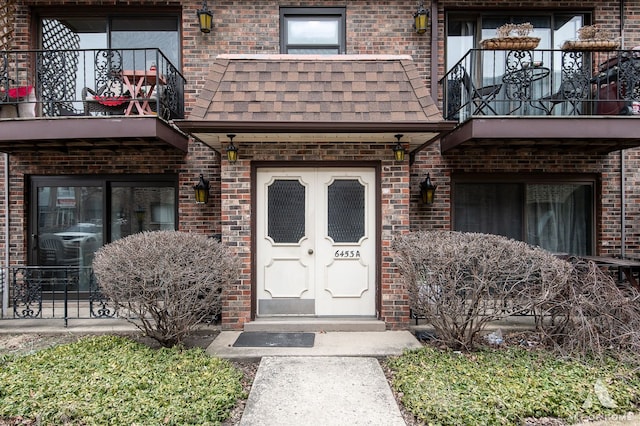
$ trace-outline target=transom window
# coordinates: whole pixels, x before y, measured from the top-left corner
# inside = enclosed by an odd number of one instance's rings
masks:
[[[477,232],[501,235],[539,246],[552,252],[576,255],[589,255],[593,252],[594,218],[594,194],[595,178],[588,177],[576,179],[561,180],[514,178],[509,176],[483,177],[460,176],[454,179],[453,187],[454,231]]]
[[[345,8],[280,8],[281,41],[281,52],[291,54],[342,54],[346,52],[345,33]]]

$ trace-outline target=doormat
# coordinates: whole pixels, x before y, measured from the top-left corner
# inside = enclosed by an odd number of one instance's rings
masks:
[[[242,332],[233,345],[235,347],[314,347],[315,333],[298,333],[288,332],[284,333],[276,332]]]

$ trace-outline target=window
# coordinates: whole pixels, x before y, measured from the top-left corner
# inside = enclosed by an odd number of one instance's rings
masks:
[[[453,67],[470,49],[478,48],[481,40],[491,38],[496,35],[496,29],[506,23],[517,23],[530,22],[535,30],[529,35],[542,38],[537,49],[558,49],[565,40],[576,38],[578,28],[591,23],[591,14],[584,12],[569,13],[565,11],[560,13],[546,12],[535,12],[514,14],[494,13],[450,12],[447,16],[447,69]]]
[[[176,213],[177,205],[177,185],[178,179],[176,175],[82,176],[36,176],[31,178],[31,205],[29,225],[29,232],[33,237],[30,243],[30,264],[54,266],[91,266],[95,251],[105,244],[132,234],[145,231],[177,229]]]
[[[179,16],[112,16],[105,16],[77,17],[51,16],[41,18],[41,45],[45,49],[160,49],[173,65],[180,69],[180,49]],[[128,67],[146,69],[144,65],[150,65],[156,58],[143,58],[144,50],[142,50],[126,59]],[[150,63],[142,62],[144,59]]]
[[[43,109],[42,116],[78,115],[91,113],[92,105],[81,102],[90,95],[113,97],[127,94],[122,79],[122,70],[150,70],[153,66],[165,73],[181,70],[180,57],[181,52],[179,27],[180,23],[180,14],[132,16],[112,16],[98,13],[86,16],[47,13],[40,17],[40,48],[47,52],[39,57],[37,85]],[[103,111],[123,114],[124,107],[119,103]],[[149,90],[147,86],[141,89]]]
[[[593,252],[594,194],[595,178],[573,179],[567,181],[531,178],[516,180],[508,176],[490,178],[465,176],[454,178],[453,193],[454,231],[490,233],[505,236],[539,246],[552,252],[576,255],[587,255]]]
[[[291,54],[342,54],[346,52],[345,33],[345,8],[280,8],[281,52]]]

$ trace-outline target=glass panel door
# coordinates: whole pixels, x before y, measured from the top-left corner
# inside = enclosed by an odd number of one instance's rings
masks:
[[[110,211],[111,223],[110,242],[138,232],[162,230],[175,230],[175,188],[168,187],[136,186],[140,184],[129,186],[121,186],[112,186],[110,193]]]
[[[51,267],[68,267],[79,268],[90,267],[93,261],[95,251],[102,246],[103,240],[102,205],[103,191],[101,186],[39,186],[37,190],[37,217],[32,238],[32,260],[36,265]],[[80,274],[78,291],[88,291],[89,281],[87,274]]]

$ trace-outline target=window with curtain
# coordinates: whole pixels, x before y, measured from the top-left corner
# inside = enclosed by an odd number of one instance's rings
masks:
[[[594,209],[594,180],[570,182],[543,182],[535,183],[498,181],[494,182],[471,182],[465,179],[454,183],[453,190],[454,230],[468,232],[477,232],[501,235],[536,245],[555,253],[565,253],[575,255],[592,255],[593,247]]]

